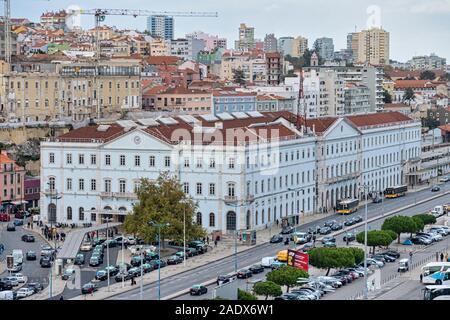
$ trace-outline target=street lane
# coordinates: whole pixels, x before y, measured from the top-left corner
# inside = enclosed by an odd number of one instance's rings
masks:
[[[219,275],[234,272],[234,257],[230,256],[220,260],[192,270],[188,270],[184,272],[161,280],[161,296],[164,297],[186,289],[195,284],[202,283],[215,278]],[[432,193],[429,188],[415,193],[410,193],[403,197],[396,199],[390,199],[383,202],[383,212],[388,212],[429,198],[433,196],[440,195],[437,199],[431,200],[424,204],[418,205],[409,209],[400,211],[398,214],[405,214],[412,215],[427,212],[435,206],[450,202],[450,195],[443,195],[442,193],[450,189],[448,184],[442,186],[440,193]],[[262,257],[269,256],[273,256],[280,250],[287,247],[283,244],[272,244],[266,243],[249,250],[238,253],[238,269],[260,262]],[[305,224],[297,228],[297,230],[304,231],[313,226],[320,225],[329,220],[345,220],[348,216],[335,215],[314,222]],[[156,282],[151,284],[144,286],[144,295],[145,299],[155,299],[157,296],[156,290],[157,286]],[[139,289],[137,288],[109,298],[110,299],[136,299],[136,293],[139,294]],[[370,203],[368,206],[368,218],[376,216],[381,213],[381,203],[376,204]],[[363,215],[364,211],[364,206],[358,212],[349,216],[358,215]],[[373,228],[382,223],[378,221],[373,223]]]

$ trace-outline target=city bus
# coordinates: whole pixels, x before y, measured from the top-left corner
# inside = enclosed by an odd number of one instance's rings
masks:
[[[358,210],[359,200],[357,199],[345,199],[347,200],[342,200],[337,203],[337,208],[336,206],[337,213],[342,214],[350,214],[355,212]]]
[[[432,262],[427,264],[421,268],[422,282],[424,284],[431,284],[435,285],[450,284],[450,278],[449,280],[450,272],[450,262]]]
[[[390,187],[386,188],[384,192],[386,198],[395,198],[403,196],[405,196],[407,189],[407,185],[401,185],[403,186],[398,186]]]
[[[439,300],[443,300],[443,297],[450,297],[450,286],[448,285],[428,285],[430,286],[426,286],[423,290],[423,300],[438,300],[435,298],[440,297]]]

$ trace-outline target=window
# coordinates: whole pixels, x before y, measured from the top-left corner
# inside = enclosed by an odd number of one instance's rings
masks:
[[[135,193],[139,192],[140,188],[140,180],[135,180],[134,183],[134,188],[133,186],[134,193]]]
[[[140,166],[140,156],[139,155],[135,155],[134,159],[135,157],[135,166],[138,167]]]
[[[183,190],[185,194],[189,194],[189,184],[190,183],[186,182],[184,183],[183,184]]]
[[[187,168],[190,166],[189,158],[185,157],[187,158],[184,158],[184,167]]]
[[[52,191],[56,190],[55,189],[55,177],[49,177],[49,189]],[[6,176],[5,177],[6,179]]]
[[[111,156],[109,155],[105,155],[105,164],[106,166],[110,166],[111,164]]]
[[[125,193],[126,187],[126,183],[125,179],[120,179],[119,182],[119,193]]]
[[[79,189],[80,191],[84,191],[84,179],[79,179]]]
[[[210,183],[209,186],[209,195],[215,195],[215,185],[214,183]]]
[[[66,164],[72,164],[72,154],[66,154]]]
[[[125,155],[120,155],[120,166],[125,166],[126,162],[125,159]]]
[[[209,164],[209,168],[215,168],[215,158],[210,158]]]
[[[235,159],[233,158],[229,158],[229,160],[228,165],[229,169],[234,169],[235,167]]]
[[[111,180],[109,179],[105,179],[104,182],[104,192],[110,193],[111,191]]]
[[[79,154],[79,164],[84,164],[84,154]]]
[[[198,157],[196,161],[196,168],[202,168],[203,159],[200,157]]]
[[[228,196],[230,197],[234,197],[235,195],[235,184],[233,183],[228,183],[227,186],[228,192]],[[255,192],[256,194],[256,191]]]
[[[96,213],[92,212],[91,213],[91,221],[96,221]],[[91,208],[91,210],[95,210],[95,208]]]
[[[96,191],[96,179],[91,179],[91,191]]]
[[[72,190],[72,178],[67,178],[66,181],[66,188],[68,191]]]
[[[202,216],[201,212],[198,212],[196,216],[197,216],[196,219],[197,221],[195,222],[199,225],[203,224],[202,223]]]
[[[49,156],[49,162],[50,164],[54,164],[55,162],[55,155],[54,153],[50,153]]]
[[[96,155],[95,154],[91,154],[90,159],[91,157],[91,165],[96,165]]]
[[[201,195],[202,193],[202,183],[197,183],[196,186],[196,193],[197,195]]]
[[[68,206],[70,207],[67,207],[67,220],[72,220],[72,207]]]
[[[170,156],[165,156],[165,167],[170,167]]]
[[[150,167],[154,167],[155,165],[155,156],[150,156],[149,159],[149,165]]]
[[[209,218],[209,226],[211,227],[215,227],[215,215],[214,213],[210,213]]]
[[[84,209],[85,208],[81,207],[79,209],[79,220],[82,221],[84,220]]]

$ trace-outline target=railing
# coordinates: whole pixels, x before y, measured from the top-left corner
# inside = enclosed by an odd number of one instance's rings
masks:
[[[135,193],[129,192],[101,192],[100,195],[101,198],[114,198],[131,199],[137,199],[137,195]]]
[[[350,173],[352,174],[348,174],[335,177],[328,178],[325,180],[327,184],[328,183],[333,183],[344,180],[354,179],[359,177],[360,175],[360,173]]]

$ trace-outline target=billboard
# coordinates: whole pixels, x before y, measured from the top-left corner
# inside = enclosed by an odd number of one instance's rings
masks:
[[[309,257],[308,253],[303,252],[289,249],[288,252],[288,260],[287,264],[294,267],[301,269],[302,269],[308,273]]]

